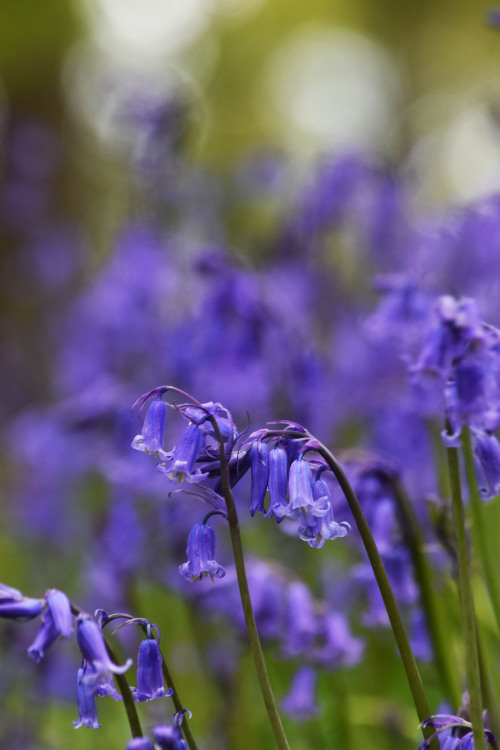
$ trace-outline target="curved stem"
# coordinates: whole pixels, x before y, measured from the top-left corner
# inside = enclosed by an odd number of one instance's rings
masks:
[[[425,694],[420,674],[415,659],[389,580],[372,534],[356,495],[338,461],[334,456],[323,444],[319,443],[317,449],[335,475],[348,503],[355,521],[376,579],[380,592],[382,596],[404,667],[418,716],[421,722],[430,717],[431,713]],[[422,729],[425,738],[429,739],[433,733],[430,726]],[[429,748],[438,748],[439,744],[437,740],[431,740]]]
[[[184,707],[174,684],[172,676],[164,658],[162,653],[162,672],[166,683],[171,690],[172,688],[172,699],[177,713],[180,713],[184,711]],[[197,746],[191,732],[187,718],[181,723],[180,728],[182,733],[190,750],[197,750]]]
[[[123,702],[130,728],[132,737],[143,737],[142,729],[139,718],[128,681],[124,674],[118,673],[114,675],[123,698]],[[118,664],[119,662],[112,648],[106,639],[104,638],[108,654],[114,663]]]
[[[274,734],[277,746],[281,750],[290,750],[283,727],[272,689],[255,621],[246,574],[239,524],[236,508],[230,485],[229,471],[222,438],[216,419],[211,416],[210,421],[214,428],[214,432],[219,445],[220,469],[222,491],[226,504],[230,535],[242,606],[251,649],[263,698]]]
[[[458,575],[458,581],[464,631],[466,667],[470,704],[470,718],[472,725],[475,749],[485,748],[479,662],[474,606],[471,583],[469,572],[469,561],[465,528],[465,523],[460,480],[458,450],[452,446],[446,449],[451,490],[453,518],[457,549]]]

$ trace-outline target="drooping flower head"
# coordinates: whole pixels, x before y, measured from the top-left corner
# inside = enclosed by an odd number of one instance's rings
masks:
[[[167,693],[165,690],[162,669],[163,658],[159,646],[159,632],[158,628],[148,623],[147,628],[147,638],[142,641],[140,645],[137,661],[137,688],[132,688],[134,700],[138,703],[172,695],[172,688]],[[158,638],[153,637],[152,628],[157,631]]]
[[[43,599],[36,599],[25,597],[19,590],[0,583],[0,617],[11,619],[31,619],[39,615],[43,610],[45,603]]]
[[[82,679],[83,681],[92,685],[96,685],[101,677],[108,672],[119,674],[123,673],[132,665],[132,660],[129,658],[123,666],[115,664],[111,659],[108,653],[102,632],[97,622],[87,615],[81,614],[77,617],[76,624],[76,636],[84,661],[84,673]],[[92,669],[85,669],[86,665],[90,665]]]
[[[28,649],[28,655],[38,663],[43,657],[46,649],[60,636],[68,638],[71,634],[73,625],[73,616],[71,610],[71,605],[67,596],[62,592],[56,589],[52,589],[46,592],[45,597],[47,604],[47,608],[43,613],[41,618],[42,622],[36,638]]]
[[[226,571],[215,559],[215,535],[213,529],[205,523],[198,523],[191,530],[188,538],[187,553],[188,561],[179,566],[179,571],[182,576],[190,581],[200,580],[204,576],[209,576],[213,580],[214,577],[221,578],[226,575]]]

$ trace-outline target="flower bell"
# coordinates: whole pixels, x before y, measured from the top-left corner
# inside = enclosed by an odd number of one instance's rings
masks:
[[[167,692],[165,691],[162,670],[163,658],[159,648],[159,642],[156,638],[152,637],[151,625],[147,625],[147,638],[142,641],[139,648],[137,663],[137,689],[132,688],[134,700],[138,703],[172,695],[172,688]]]
[[[85,726],[85,727],[97,729],[101,726],[98,719],[95,703],[95,684],[91,681],[87,681],[87,670],[83,667],[79,667],[77,674],[77,701],[79,712],[78,720],[73,722],[75,729]]]
[[[11,619],[31,619],[39,615],[42,611],[45,604],[44,600],[25,597],[20,591],[4,584],[0,584],[0,617]]]
[[[179,571],[182,576],[190,581],[200,580],[204,576],[209,576],[213,580],[214,577],[221,578],[226,575],[225,569],[215,561],[215,535],[213,529],[203,522],[195,525],[191,530],[188,539],[187,551],[188,561],[179,566]]]
[[[167,411],[167,406],[162,399],[160,394],[150,405],[146,413],[141,434],[137,435],[132,442],[132,447],[137,450],[149,453],[157,454],[161,457],[166,457],[164,449],[163,451],[165,427]]]
[[[71,635],[73,623],[73,616],[71,612],[71,605],[67,596],[62,592],[56,589],[52,589],[47,591],[45,596],[47,604],[47,608],[41,617],[42,623],[35,639],[28,649],[28,656],[33,659],[37,663],[42,659],[47,648],[51,646],[59,636],[63,636],[67,638]]]
[[[251,461],[251,475],[252,477],[251,490],[250,513],[253,518],[255,512],[265,513],[264,502],[267,489],[269,474],[269,448],[267,444],[261,441],[254,441],[250,449]]]
[[[77,641],[81,651],[83,658],[93,669],[87,670],[81,680],[95,686],[101,677],[107,672],[122,674],[131,666],[132,660],[128,659],[124,666],[119,666],[112,661],[108,654],[104,638],[98,624],[88,616],[84,615],[79,615],[77,619],[76,633]]]

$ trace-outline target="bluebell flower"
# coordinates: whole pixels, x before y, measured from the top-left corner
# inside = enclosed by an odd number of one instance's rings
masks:
[[[471,723],[462,717],[449,714],[437,714],[421,722],[422,727],[430,727],[435,728],[436,732],[419,745],[419,750],[427,750],[430,748],[432,741],[442,733],[446,733],[451,729],[451,735],[447,736],[442,748],[446,748],[446,750],[454,750],[459,747],[463,750],[474,750],[474,742]],[[484,728],[485,739],[490,746],[496,748],[497,746],[495,737],[489,728]]]
[[[146,737],[133,737],[127,744],[125,750],[154,750],[154,746],[150,739]]]
[[[134,449],[148,453],[152,453],[164,458],[166,457],[165,451],[163,451],[166,418],[167,412],[167,406],[159,393],[156,399],[152,401],[146,413],[141,433],[134,438],[131,445]]]
[[[293,720],[299,722],[309,720],[314,718],[319,714],[320,710],[316,697],[316,687],[317,677],[316,672],[311,666],[303,666],[298,669],[293,677],[289,693],[281,701],[281,707],[286,714]]]
[[[319,619],[317,634],[317,643],[312,652],[315,661],[331,669],[354,666],[360,662],[364,649],[364,645],[362,640],[352,635],[346,615],[339,611],[326,611]]]
[[[35,599],[26,597],[18,590],[4,584],[0,584],[0,617],[11,619],[31,619],[39,615],[43,610],[45,603],[43,599]]]
[[[95,694],[96,688],[94,680],[88,680],[87,671],[85,667],[80,667],[77,672],[77,701],[79,713],[78,720],[72,722],[76,729],[83,726],[96,729],[100,727],[95,702]]]
[[[479,430],[471,431],[473,442],[473,449],[476,460],[476,470],[479,476],[479,482],[480,492],[483,499],[489,499],[500,494],[500,444],[495,436]]]
[[[188,745],[184,740],[180,729],[180,725],[182,721],[184,712],[174,715],[173,722],[172,724],[165,724],[157,725],[153,728],[152,732],[155,742],[161,750],[188,750]]]
[[[435,309],[439,319],[439,324],[432,329],[425,342],[413,371],[416,372],[426,370],[447,377],[451,366],[454,360],[463,357],[472,341],[479,341],[484,337],[485,331],[479,317],[475,301],[468,298],[457,300],[450,296],[444,295],[437,300]]]
[[[62,592],[56,589],[52,589],[46,592],[45,597],[47,604],[47,608],[43,613],[41,618],[42,623],[34,641],[28,649],[28,655],[38,663],[43,657],[46,650],[59,636],[63,636],[67,638],[71,635],[73,624],[73,616],[71,610],[71,605],[67,596]]]
[[[108,672],[123,674],[131,665],[133,661],[129,658],[123,666],[119,666],[112,661],[108,654],[106,646],[102,632],[99,626],[93,619],[86,615],[78,615],[76,622],[76,635],[78,644],[84,660],[91,668],[86,670],[81,681],[91,684],[95,687],[101,677]]]
[[[226,575],[225,569],[215,561],[215,535],[213,529],[205,523],[198,523],[191,530],[188,538],[187,553],[188,561],[179,566],[179,571],[182,576],[190,581],[200,580],[204,576],[209,576],[213,580],[214,577],[221,578]]]
[[[251,446],[250,450],[251,464],[251,474],[252,478],[251,487],[250,513],[253,518],[256,511],[263,514],[265,513],[264,501],[267,489],[269,474],[269,448],[266,442],[260,441],[254,441]]]
[[[269,471],[268,488],[270,499],[270,505],[268,510],[264,517],[274,516],[280,522],[283,518],[288,513],[289,507],[287,499],[288,481],[288,455],[285,449],[280,445],[275,445],[269,452]]]
[[[162,670],[163,658],[159,648],[159,642],[156,638],[152,637],[151,626],[148,624],[148,637],[141,642],[138,655],[137,664],[137,688],[132,688],[134,700],[138,703],[172,695],[172,688],[167,692],[165,691]]]
[[[306,653],[312,644],[318,625],[314,610],[314,602],[308,587],[302,581],[294,581],[288,586],[287,593],[288,599],[287,603],[288,607],[285,641],[283,651],[287,657],[291,657]]]
[[[314,501],[312,490],[312,476],[311,469],[308,462],[304,459],[302,454],[298,454],[300,455],[291,463],[289,475],[289,492],[290,506],[291,510],[313,505]]]
[[[167,464],[163,461],[158,464],[158,470],[162,473],[167,475],[169,479],[179,481],[198,482],[206,478],[208,474],[201,471],[194,471],[195,464],[203,450],[204,434],[202,427],[197,424],[190,423],[182,434],[178,443],[172,453],[172,459],[171,464]]]

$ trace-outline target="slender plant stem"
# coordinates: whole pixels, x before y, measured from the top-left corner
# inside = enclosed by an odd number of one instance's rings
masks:
[[[182,713],[185,709],[177,691],[170,671],[162,654],[162,672],[166,683],[172,691],[172,699],[177,713]],[[190,750],[197,750],[197,746],[190,729],[187,718],[179,725]]]
[[[123,699],[123,703],[129,724],[132,737],[143,737],[142,729],[135,703],[133,699],[128,681],[124,674],[114,674]],[[106,648],[109,656],[115,664],[119,663],[117,658],[112,648],[107,640],[105,639]]]
[[[323,445],[319,442],[317,450],[333,472],[347,500],[362,540],[384,602],[397,645],[402,659],[418,716],[421,722],[430,717],[431,713],[425,694],[420,674],[415,659],[389,580],[372,534],[356,495],[339,463],[332,453]],[[431,727],[423,727],[422,731],[425,738],[429,739],[433,733]],[[439,748],[439,741],[435,739],[430,741],[429,748]]]
[[[212,416],[211,420],[219,447],[221,482],[222,490],[226,505],[232,547],[240,594],[250,646],[254,661],[262,694],[269,718],[279,750],[289,750],[289,746],[277,707],[267,670],[253,611],[245,568],[243,551],[238,518],[235,504],[231,489],[227,459],[225,455],[224,445],[216,419]]]
[[[485,748],[485,740],[482,713],[482,705],[479,660],[474,606],[471,583],[469,572],[469,561],[465,528],[465,521],[460,480],[458,450],[453,447],[448,447],[446,451],[450,481],[453,517],[457,549],[458,581],[464,630],[466,669],[470,703],[470,718],[472,725],[475,749]]]
[[[430,565],[424,553],[422,536],[419,523],[404,489],[398,478],[391,475],[388,479],[398,508],[404,537],[412,558],[416,579],[419,586],[422,604],[432,644],[437,671],[448,699],[455,705],[460,705],[461,697],[450,660],[450,652],[446,642],[446,624],[443,619],[442,607],[435,593]]]
[[[475,543],[474,547],[481,561],[491,602],[499,631],[500,629],[500,591],[496,574],[497,563],[493,558],[488,533],[485,522],[483,504],[478,490],[474,466],[474,461],[472,452],[470,432],[468,428],[464,428],[462,435],[463,449],[467,479],[471,503],[473,526],[473,536]]]

